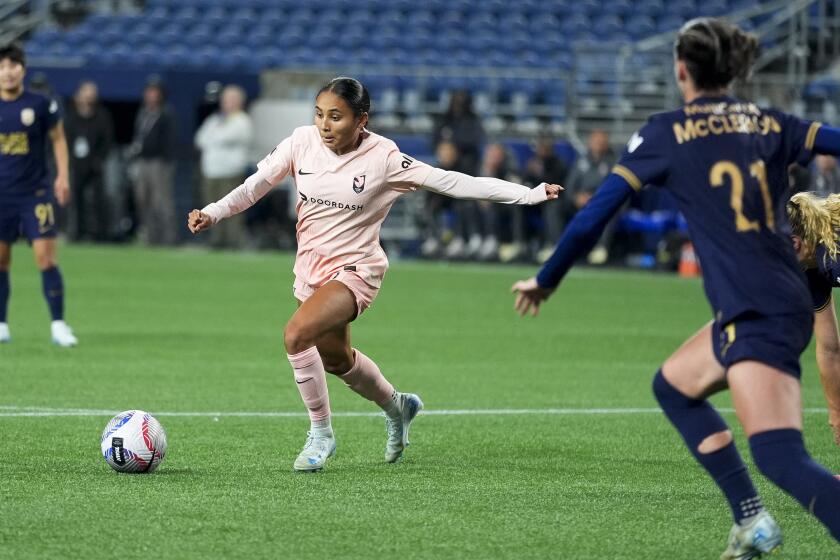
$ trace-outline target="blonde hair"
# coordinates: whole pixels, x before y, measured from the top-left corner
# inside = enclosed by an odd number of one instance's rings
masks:
[[[823,245],[831,259],[836,259],[840,247],[838,247],[840,224],[840,194],[831,194],[825,199],[808,192],[803,192],[793,195],[787,205],[787,212],[793,234],[801,238],[805,244],[814,249],[819,245]]]

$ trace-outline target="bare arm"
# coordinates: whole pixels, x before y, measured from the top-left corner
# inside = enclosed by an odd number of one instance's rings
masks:
[[[69,158],[66,138],[62,122],[60,120],[49,132],[55,158],[57,170],[57,175],[54,184],[55,195],[58,202],[61,206],[66,205],[70,198],[69,171]]]
[[[829,406],[829,421],[833,429],[836,443],[840,446],[840,338],[834,306],[833,298],[829,298],[827,305],[815,313],[814,331],[816,340],[816,359],[826,399]]]

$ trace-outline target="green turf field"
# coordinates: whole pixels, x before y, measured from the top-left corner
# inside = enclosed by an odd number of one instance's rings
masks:
[[[14,343],[0,347],[0,558],[430,558],[717,559],[732,523],[725,502],[656,408],[648,386],[662,360],[710,316],[698,281],[645,273],[583,270],[574,272],[536,320],[514,316],[509,286],[534,270],[512,267],[394,263],[375,306],[354,324],[354,343],[377,362],[398,388],[420,393],[431,413],[420,417],[412,429],[412,447],[399,465],[383,464],[384,421],[376,416],[338,416],[334,420],[339,452],[322,475],[294,475],[290,465],[304,441],[309,421],[303,416],[236,415],[231,413],[302,412],[282,343],[282,326],[294,309],[290,255],[214,253],[196,250],[158,251],[133,248],[63,247],[62,260],[68,294],[68,318],[82,344],[68,351],[50,346],[47,311],[28,247],[15,246],[10,324]],[[99,436],[110,414],[63,415],[58,409],[122,410],[139,407],[156,414],[169,434],[169,453],[154,475],[119,475],[100,457]],[[781,558],[823,559],[840,557],[840,549],[798,505],[758,477],[757,483],[787,537]],[[806,413],[806,437],[814,457],[840,471],[840,451],[833,446],[823,410]],[[376,412],[372,406],[331,378],[333,412]],[[806,407],[824,408],[812,350],[804,355]],[[728,408],[726,394],[715,402]]]

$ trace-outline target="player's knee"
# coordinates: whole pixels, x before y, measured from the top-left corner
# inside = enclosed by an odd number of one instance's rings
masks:
[[[290,321],[286,326],[284,332],[284,343],[288,354],[297,354],[306,350],[314,345],[314,337],[308,334],[306,326],[294,321]]]
[[[52,268],[57,266],[57,260],[54,255],[44,254],[38,254],[35,258],[38,269],[42,271]]]
[[[728,445],[733,441],[733,437],[731,431],[725,430],[710,435],[701,441],[697,448],[698,453],[706,455],[713,453],[722,449]]]

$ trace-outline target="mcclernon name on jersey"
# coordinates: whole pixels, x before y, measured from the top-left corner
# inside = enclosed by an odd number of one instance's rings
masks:
[[[775,117],[764,113],[753,103],[728,103],[724,102],[698,105],[688,105],[683,109],[687,117],[684,121],[673,123],[673,130],[677,143],[681,144],[711,135],[738,134],[757,134],[765,136],[771,133],[781,133],[781,125]]]

